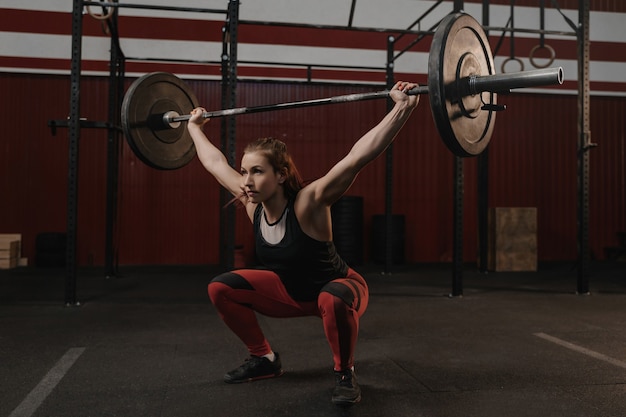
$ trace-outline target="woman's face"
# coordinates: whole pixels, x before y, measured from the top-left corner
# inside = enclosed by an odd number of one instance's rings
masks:
[[[251,202],[260,203],[269,199],[276,195],[277,192],[282,192],[283,188],[279,185],[284,182],[284,176],[276,172],[265,156],[259,152],[251,152],[243,155],[241,164],[242,184],[243,189]]]

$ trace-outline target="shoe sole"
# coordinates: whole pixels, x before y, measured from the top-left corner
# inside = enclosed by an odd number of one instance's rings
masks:
[[[284,371],[281,369],[279,373],[265,375],[252,378],[242,379],[229,379],[225,377],[224,380],[225,383],[234,384],[236,384],[252,382],[260,380],[273,378],[278,377],[284,374]]]
[[[351,406],[361,401],[361,396],[359,393],[359,395],[356,399],[352,400],[348,399],[340,399],[332,398],[332,401],[334,405],[346,407]]]

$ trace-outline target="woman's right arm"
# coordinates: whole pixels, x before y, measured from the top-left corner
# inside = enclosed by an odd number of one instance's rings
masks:
[[[207,171],[215,177],[217,181],[231,193],[234,197],[242,197],[243,193],[242,187],[241,174],[228,164],[228,162],[222,151],[212,144],[203,131],[203,126],[207,123],[209,119],[203,118],[202,113],[206,111],[202,108],[195,108],[191,113],[187,128],[190,134],[195,146],[198,158]]]

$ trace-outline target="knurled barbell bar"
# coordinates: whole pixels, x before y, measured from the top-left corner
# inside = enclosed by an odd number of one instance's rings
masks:
[[[407,94],[428,94],[432,115],[439,133],[446,146],[456,155],[462,157],[476,156],[484,150],[490,141],[495,121],[495,112],[504,109],[497,101],[497,94],[518,88],[562,84],[564,71],[560,67],[496,75],[491,52],[486,36],[480,24],[467,13],[454,13],[445,17],[434,33],[429,55],[427,86],[419,86]],[[124,98],[122,105],[122,126],[129,145],[139,159],[151,167],[159,169],[177,169],[189,163],[195,155],[193,141],[182,122],[190,119],[190,111],[198,105],[195,95],[184,82],[172,74],[160,72],[143,75],[132,83]],[[377,92],[354,94],[311,100],[204,112],[203,117],[212,118],[303,107],[385,98],[389,96],[389,90]]]

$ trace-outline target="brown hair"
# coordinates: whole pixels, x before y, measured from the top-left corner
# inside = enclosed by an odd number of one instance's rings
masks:
[[[248,144],[244,149],[244,153],[258,152],[265,156],[275,172],[283,172],[287,180],[283,183],[285,195],[289,199],[294,199],[299,190],[303,187],[303,181],[288,151],[285,143],[272,137],[260,138]]]

